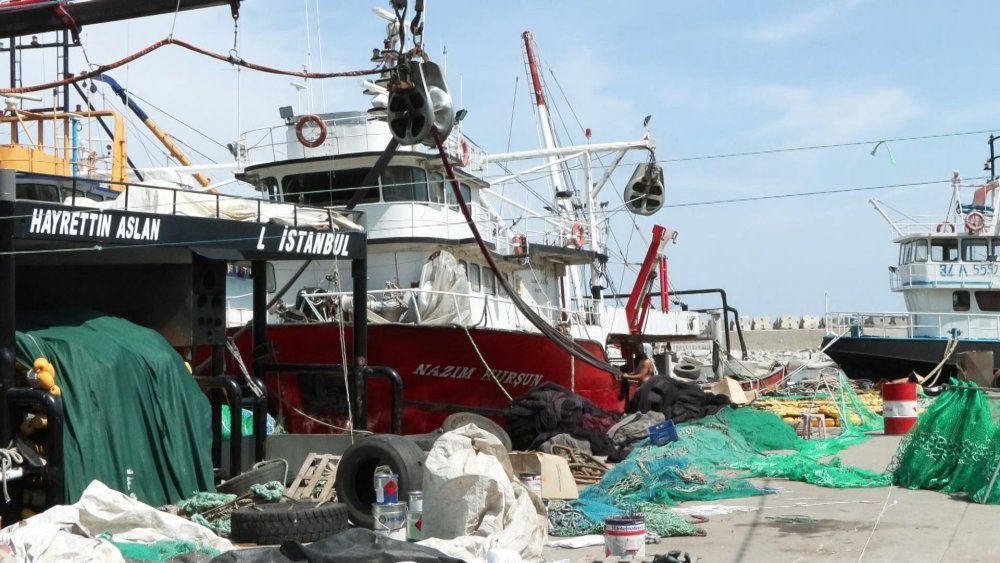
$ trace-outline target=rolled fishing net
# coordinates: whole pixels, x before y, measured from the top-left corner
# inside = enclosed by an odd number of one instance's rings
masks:
[[[998,401],[971,382],[953,381],[919,418],[917,423],[901,444],[891,466],[895,482],[908,488],[938,490],[951,493],[966,493],[975,503],[1000,504],[1000,493],[997,489],[997,468],[1000,461],[1000,426],[997,422]]]

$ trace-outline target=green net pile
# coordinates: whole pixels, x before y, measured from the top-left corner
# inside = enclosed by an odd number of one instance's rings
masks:
[[[841,435],[822,440],[802,440],[789,424],[773,413],[750,408],[727,408],[714,415],[678,425],[678,441],[655,447],[647,441],[640,442],[626,459],[609,470],[600,482],[583,490],[577,500],[549,504],[550,535],[569,536],[603,532],[605,518],[612,515],[635,514],[644,516],[647,529],[662,536],[694,535],[700,532],[686,517],[670,511],[669,507],[683,501],[705,501],[768,494],[777,491],[753,485],[747,478],[761,476],[788,478],[833,487],[868,487],[889,485],[891,475],[843,465],[837,457],[825,463],[817,460],[867,438],[865,431],[881,427],[881,418],[863,406],[845,381],[835,393],[839,404],[861,415],[861,423],[845,426]],[[724,470],[743,469],[737,477]]]
[[[952,386],[946,389],[920,417],[916,426],[904,439],[897,451],[891,467],[896,483],[907,488],[938,490],[949,493],[966,493],[975,503],[1000,504],[996,469],[1000,460],[1000,426],[997,422],[997,401],[993,401],[973,383],[952,380]]]

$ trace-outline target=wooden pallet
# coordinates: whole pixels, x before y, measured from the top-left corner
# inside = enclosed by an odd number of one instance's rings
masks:
[[[287,494],[290,498],[323,502],[331,500],[335,494],[334,487],[337,466],[342,456],[338,455],[309,453],[297,475],[288,488]]]

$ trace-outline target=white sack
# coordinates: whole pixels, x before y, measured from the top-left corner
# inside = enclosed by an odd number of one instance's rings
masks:
[[[423,537],[430,538],[419,543],[471,562],[484,562],[490,550],[497,548],[513,550],[528,562],[542,561],[542,549],[546,540],[548,521],[544,505],[538,497],[530,493],[514,476],[505,448],[495,436],[471,424],[447,433],[438,438],[425,462],[423,485],[424,496]]]
[[[112,533],[113,540],[145,543],[163,540],[188,540],[200,546],[225,551],[233,549],[231,542],[216,535],[212,530],[181,517],[165,513],[112,489],[95,479],[84,491],[79,501],[72,505],[59,505],[21,522],[0,530],[0,543],[9,543],[14,549],[19,561],[47,562],[66,561],[76,562],[99,561],[123,561],[118,549],[109,543],[93,537],[104,532]]]

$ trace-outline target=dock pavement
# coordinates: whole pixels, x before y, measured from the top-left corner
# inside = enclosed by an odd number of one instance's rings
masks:
[[[1000,506],[976,505],[965,498],[932,491],[891,487],[844,489],[827,488],[783,479],[752,479],[756,484],[781,490],[776,494],[701,502],[681,503],[680,508],[715,506],[725,506],[734,511],[727,514],[711,514],[707,523],[699,525],[708,533],[703,537],[663,537],[659,544],[646,544],[646,558],[605,558],[603,546],[576,549],[546,548],[544,554],[546,561],[590,562],[595,561],[651,561],[655,555],[677,550],[690,554],[692,561],[717,563],[734,562],[800,563],[819,562],[921,563],[926,562],[967,563],[1000,561]],[[872,438],[838,453],[845,464],[882,471],[890,462],[902,437],[872,433]]]

